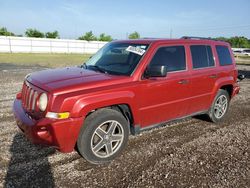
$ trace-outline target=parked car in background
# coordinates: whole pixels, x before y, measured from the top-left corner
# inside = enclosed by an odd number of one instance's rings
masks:
[[[78,67],[71,67],[41,71],[27,75],[24,81],[22,90],[15,99],[13,109],[18,126],[29,139],[34,143],[52,146],[63,152],[70,152],[77,148],[80,154],[91,163],[98,164],[109,162],[118,156],[126,146],[130,134],[137,134],[144,130],[159,126],[173,120],[205,113],[212,122],[216,123],[226,118],[230,102],[240,89],[237,81],[238,73],[230,45],[225,42],[201,38],[185,37],[181,39],[147,39],[116,41],[107,44],[94,55],[85,63]]]
[[[235,57],[242,56],[250,56],[250,49],[242,48],[233,48],[233,53]]]
[[[250,49],[246,49],[242,51],[242,54],[245,55],[250,56]]]

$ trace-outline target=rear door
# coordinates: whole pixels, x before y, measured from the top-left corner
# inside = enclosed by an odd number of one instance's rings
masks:
[[[190,45],[190,52],[192,61],[191,80],[191,94],[192,96],[190,105],[189,110],[190,114],[207,110],[210,106],[210,101],[213,89],[218,76],[218,73],[215,67],[216,67],[214,55],[214,48],[210,45],[198,44],[194,44],[196,45]]]

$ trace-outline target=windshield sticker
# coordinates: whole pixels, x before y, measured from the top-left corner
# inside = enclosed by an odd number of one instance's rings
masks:
[[[137,54],[141,56],[145,53],[145,50],[138,47],[131,46],[127,46],[129,47],[125,50],[136,54]]]

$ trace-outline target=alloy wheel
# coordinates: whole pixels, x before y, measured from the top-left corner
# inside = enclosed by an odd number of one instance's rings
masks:
[[[118,150],[121,146],[124,138],[124,131],[120,123],[114,120],[110,120],[103,123],[96,128],[93,135],[92,134],[91,143],[91,149],[94,154],[98,157],[102,158],[106,158],[111,156],[118,151]]]

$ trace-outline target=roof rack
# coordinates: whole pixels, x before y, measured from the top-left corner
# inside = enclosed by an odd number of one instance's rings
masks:
[[[162,38],[150,37],[143,37],[141,38],[139,39],[160,39]]]
[[[183,37],[180,38],[183,39],[189,39],[202,40],[215,40],[216,42],[216,39],[213,39],[209,37],[210,38],[200,37],[187,36],[183,36]]]

